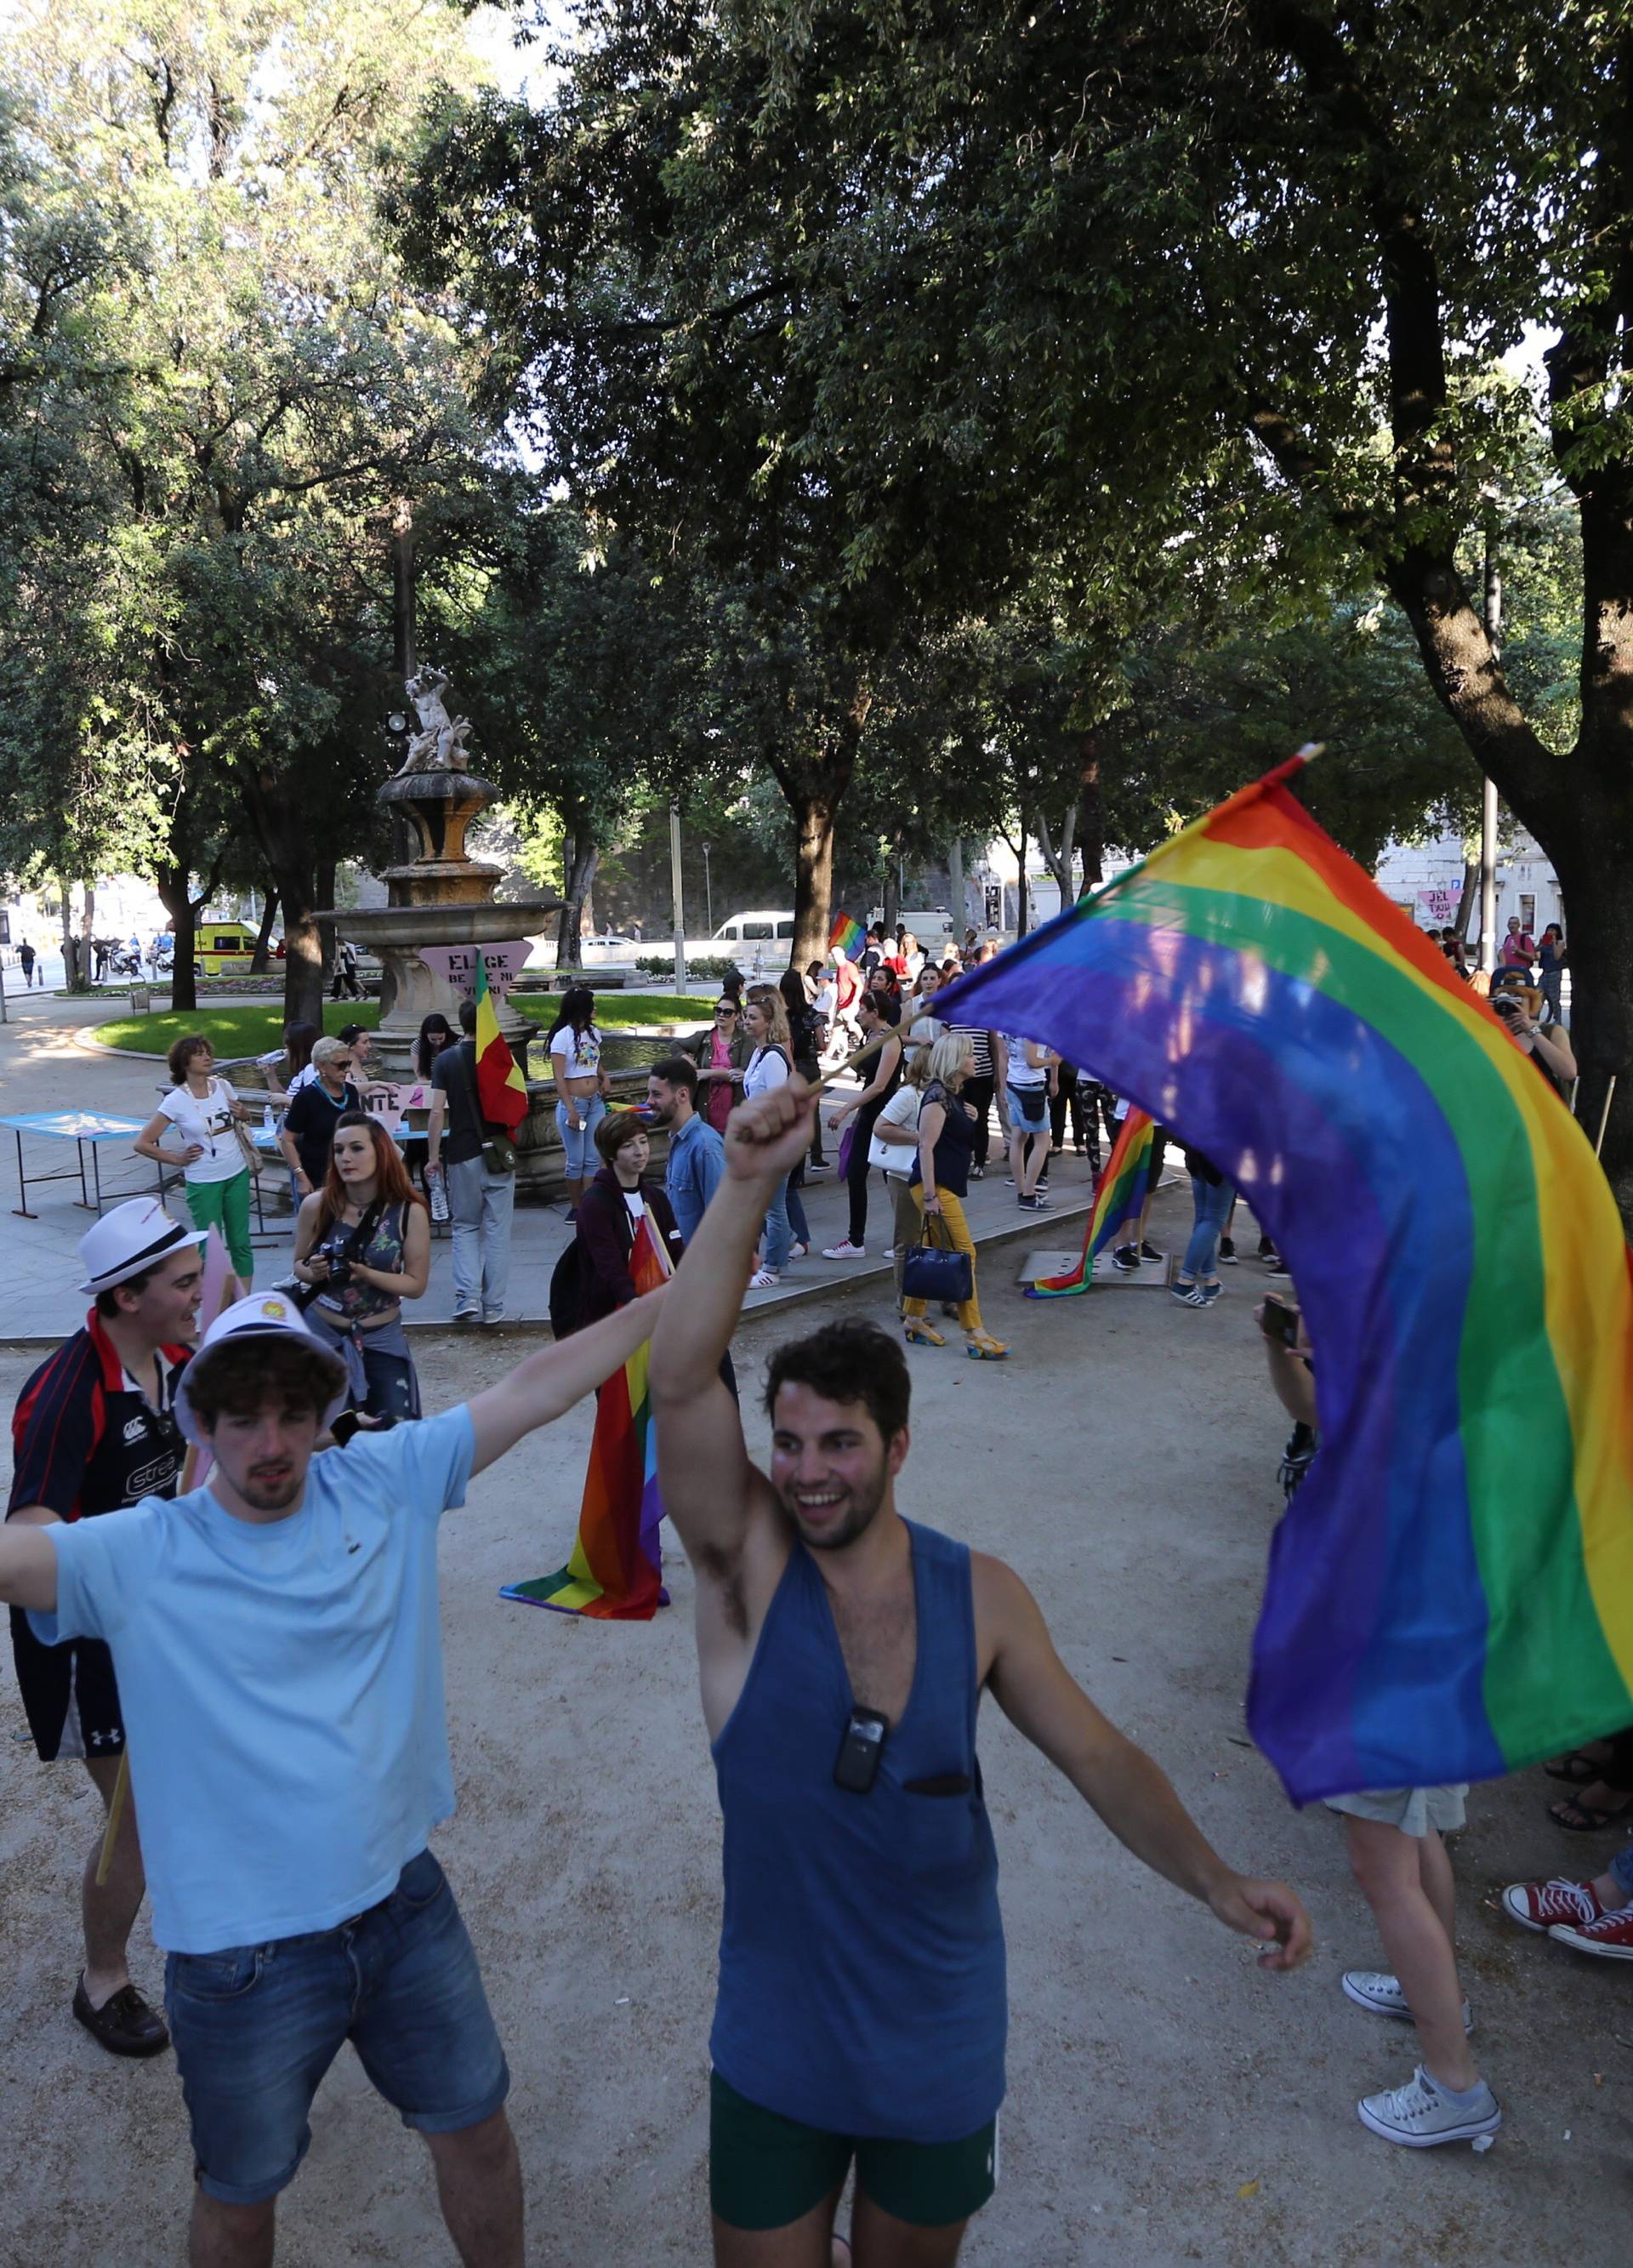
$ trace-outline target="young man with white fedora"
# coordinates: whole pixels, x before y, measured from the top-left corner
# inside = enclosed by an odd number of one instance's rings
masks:
[[[13,1418],[13,1473],[7,1517],[71,1522],[107,1515],[145,1497],[173,1496],[185,1450],[173,1413],[178,1379],[188,1358],[201,1294],[204,1233],[174,1221],[157,1199],[143,1197],[110,1209],[78,1241],[86,1279],[78,1289],[94,1299],[85,1325],[26,1380]],[[135,1809],[126,1806],[106,1881],[97,1883],[101,1835],[86,1861],[81,1889],[85,1958],[71,2005],[74,2015],[110,2053],[139,2058],[158,2054],[168,2045],[166,2028],[129,1977],[128,1940],[145,1890]],[[106,1808],[112,1800],[126,1738],[114,1673],[107,1645],[90,1636],[57,1648],[44,1646],[15,1609],[11,1616],[15,1670],[29,1727],[40,1759],[83,1758]]]
[[[375,2088],[429,2144],[444,2218],[465,2268],[521,2268],[524,2256],[520,2168],[504,2109],[510,2077],[468,1935],[428,1839],[455,1808],[443,1690],[437,1564],[440,1516],[463,1503],[467,1479],[600,1384],[651,1335],[662,1291],[533,1354],[468,1403],[313,1454],[346,1395],[346,1370],[282,1293],[253,1294],[216,1318],[180,1385],[177,1422],[215,1458],[208,1483],[163,1505],[147,1501],[103,1521],[0,1531],[0,1596],[27,1610],[42,1641],[107,1640],[124,1696],[158,1940],[166,1952],[166,2001],[191,2125],[196,2174],[189,2251],[192,2268],[265,2268],[274,2257],[276,2198],[295,2176],[310,2140],[308,2112],[327,2069],[349,2039]]]

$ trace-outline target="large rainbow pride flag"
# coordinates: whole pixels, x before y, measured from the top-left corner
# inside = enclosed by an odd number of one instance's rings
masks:
[[[1148,1193],[1152,1160],[1155,1153],[1156,1125],[1149,1115],[1130,1106],[1097,1185],[1095,1201],[1085,1229],[1082,1253],[1074,1266],[1059,1276],[1042,1278],[1025,1288],[1027,1298],[1051,1298],[1081,1294],[1090,1288],[1094,1260],[1124,1226],[1138,1220]]]
[[[644,1342],[600,1388],[577,1533],[567,1565],[547,1577],[502,1587],[501,1595],[593,1619],[650,1619],[668,1597],[662,1586],[659,1533],[664,1513],[658,1486],[656,1432],[648,1388],[648,1347]],[[637,1223],[629,1265],[638,1294],[656,1289],[673,1271],[648,1211]]]
[[[1275,1536],[1248,1695],[1250,1727],[1298,1802],[1345,1792],[1490,1778],[1633,1722],[1633,1281],[1619,1212],[1587,1140],[1549,1085],[1437,952],[1287,792],[1294,758],[950,990],[938,1013],[1034,1033],[1147,1109],[1237,1182],[1291,1265],[1314,1348],[1320,1449]]]

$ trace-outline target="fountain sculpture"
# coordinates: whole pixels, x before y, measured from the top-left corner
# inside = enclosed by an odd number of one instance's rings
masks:
[[[424,1015],[440,1011],[458,1031],[460,990],[421,957],[422,946],[488,946],[537,933],[561,902],[552,893],[501,902],[494,898],[502,869],[471,857],[465,846],[467,828],[502,792],[464,769],[467,720],[449,716],[441,697],[447,681],[434,670],[423,669],[407,684],[422,723],[402,769],[377,792],[384,808],[402,813],[414,828],[418,849],[410,862],[385,870],[389,903],[376,909],[336,909],[327,915],[351,940],[379,954],[384,968],[380,1020],[371,1061],[386,1079],[411,1079],[411,1050]],[[527,1046],[539,1027],[522,1019],[495,990],[499,1027],[526,1077]]]

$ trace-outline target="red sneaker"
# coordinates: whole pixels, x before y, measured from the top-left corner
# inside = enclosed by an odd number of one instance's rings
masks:
[[[1559,1878],[1546,1881],[1508,1885],[1502,1894],[1503,1909],[1521,1926],[1539,1933],[1549,1932],[1556,1926],[1572,1926],[1594,1922],[1605,1912],[1591,1883]]]
[[[1548,1932],[1553,1938],[1579,1952],[1617,1960],[1633,1960],[1633,1907],[1628,1907],[1601,1915],[1595,1920],[1577,1925],[1556,1925]]]

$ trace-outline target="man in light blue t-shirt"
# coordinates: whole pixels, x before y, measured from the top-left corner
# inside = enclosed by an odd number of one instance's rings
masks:
[[[470,1942],[428,1837],[454,1808],[443,1688],[436,1567],[439,1516],[463,1503],[467,1479],[618,1370],[653,1329],[660,1292],[531,1356],[468,1404],[313,1455],[319,1439],[344,1401],[344,1369],[280,1294],[254,1295],[219,1316],[176,1390],[178,1422],[216,1461],[207,1485],[70,1525],[28,1506],[0,1531],[0,1598],[22,1607],[44,1643],[96,1638],[110,1646],[121,1697],[158,1942],[166,1951],[166,2005],[190,2118],[197,2173],[190,2257],[219,2268],[271,2261],[276,2195],[294,2176],[310,2139],[307,2115],[324,2072],[349,2037],[375,2087],[430,2144],[445,2222],[467,2268],[519,2268],[523,2259],[521,2175],[504,2108],[510,2079]]]

